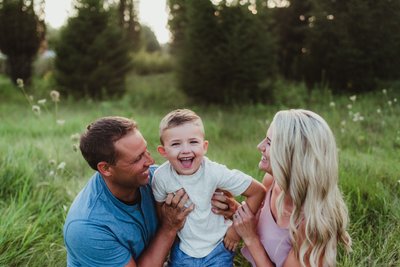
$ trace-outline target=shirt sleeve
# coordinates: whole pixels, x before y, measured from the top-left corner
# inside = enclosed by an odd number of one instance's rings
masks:
[[[241,195],[250,185],[253,179],[252,177],[238,170],[234,169],[231,170],[224,165],[216,163],[217,165],[219,181],[217,188],[226,190],[230,192],[235,196]]]
[[[167,195],[164,187],[162,179],[163,179],[162,174],[162,168],[160,168],[156,170],[153,176],[152,183],[152,189],[154,197],[157,202],[164,202],[166,198],[166,194]]]
[[[65,243],[69,256],[68,260],[73,262],[69,262],[68,266],[122,266],[126,265],[132,256],[127,248],[122,245],[111,231],[105,227],[85,220],[77,220],[71,222],[66,229],[64,239],[65,239]]]

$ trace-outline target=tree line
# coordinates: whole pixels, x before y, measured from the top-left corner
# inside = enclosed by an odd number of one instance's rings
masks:
[[[375,90],[380,83],[398,80],[400,73],[400,1],[386,0],[276,0],[220,1],[200,0],[193,1],[181,0],[168,0],[169,26],[172,36],[170,51],[176,59],[176,69],[179,87],[189,96],[200,101],[227,104],[231,103],[264,101],[270,97],[276,80],[281,79],[305,83],[309,89],[322,84],[337,92],[359,92]],[[66,93],[100,98],[111,95],[118,96],[125,91],[124,78],[132,66],[129,54],[141,46],[141,28],[137,16],[138,0],[75,0],[76,15],[70,18],[61,32],[56,50],[55,77],[58,84]],[[13,81],[19,78],[30,80],[30,65],[44,36],[43,9],[34,9],[34,3],[43,4],[44,0],[38,2],[25,0],[0,0],[0,49],[7,57],[8,72]]]

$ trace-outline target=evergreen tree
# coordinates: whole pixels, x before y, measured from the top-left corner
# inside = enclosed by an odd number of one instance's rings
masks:
[[[170,47],[171,53],[176,55],[180,52],[182,52],[182,48],[185,37],[185,31],[187,24],[187,6],[190,2],[183,0],[168,0],[167,4],[169,11],[168,26],[172,36]]]
[[[319,2],[316,11],[315,23],[308,33],[307,44],[308,49],[306,74],[309,85],[321,82],[327,83],[336,91],[351,91],[356,92],[374,90],[378,80],[386,80],[397,79],[400,75],[400,34],[398,30],[400,26],[400,1],[351,0],[345,1],[335,1],[325,0]]]
[[[119,0],[118,7],[118,22],[121,28],[125,34],[128,42],[132,50],[136,50],[140,48],[141,26],[138,19],[138,4],[139,6],[138,0]]]
[[[95,0],[79,0],[77,3],[77,16],[69,19],[67,25],[61,33],[60,40],[56,48],[57,57],[55,62],[56,72],[56,80],[65,92],[78,96],[84,95],[92,97],[97,99],[109,96],[121,95],[125,90],[125,75],[130,70],[129,47],[120,28],[111,17],[113,13],[112,10],[106,11],[103,7],[103,1]]]
[[[181,88],[185,91],[187,95],[198,101],[213,103],[222,103],[226,104],[253,101],[261,101],[263,96],[267,95],[266,89],[261,86],[262,81],[272,78],[276,71],[275,48],[275,43],[269,33],[268,24],[262,14],[254,15],[248,10],[254,8],[248,4],[241,5],[237,4],[232,5],[222,2],[216,6],[209,0],[186,2],[186,16],[185,39],[181,44],[182,48],[179,58],[179,79]]]
[[[141,41],[143,48],[144,46],[145,51],[152,53],[153,52],[160,51],[161,49],[161,47],[154,33],[151,28],[145,25],[144,24],[141,28]]]
[[[32,65],[41,43],[43,41],[45,33],[45,26],[44,21],[39,18],[34,9],[34,1],[10,0],[0,0],[0,50],[7,56],[6,67],[7,74],[16,85],[16,80],[19,78],[23,79],[26,84],[29,84],[32,73]]]

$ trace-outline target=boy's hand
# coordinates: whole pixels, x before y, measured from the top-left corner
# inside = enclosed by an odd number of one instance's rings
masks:
[[[236,232],[233,226],[233,225],[230,227],[229,227],[227,232],[224,238],[224,244],[225,246],[228,250],[235,251],[239,243],[240,239],[240,237]]]

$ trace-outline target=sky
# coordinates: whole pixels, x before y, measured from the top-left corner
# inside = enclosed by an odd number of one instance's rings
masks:
[[[158,40],[161,44],[167,43],[170,37],[169,32],[167,28],[167,21],[168,15],[166,11],[166,4],[165,0],[139,0],[139,19],[142,24],[145,24],[151,27],[156,36]],[[58,28],[63,25],[66,21],[71,12],[72,6],[72,0],[45,0],[46,5],[45,9],[46,15],[45,21],[55,28]]]

